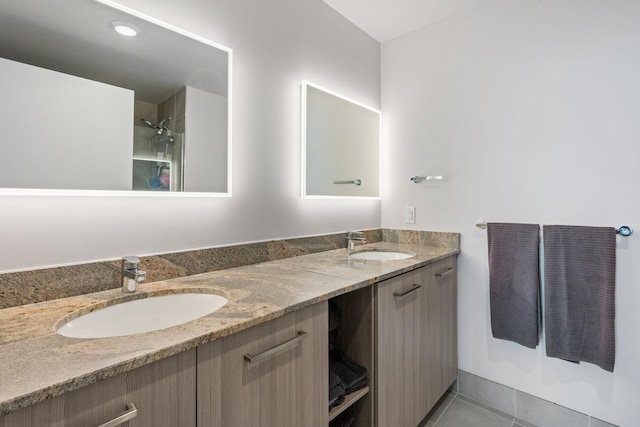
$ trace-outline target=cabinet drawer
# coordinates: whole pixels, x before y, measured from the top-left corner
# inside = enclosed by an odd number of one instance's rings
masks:
[[[198,370],[198,426],[241,426],[245,427],[258,426],[271,427],[326,426],[327,421],[328,377],[327,353],[328,341],[327,302],[323,302],[207,344],[197,348]]]
[[[126,412],[128,404],[133,403],[136,408],[133,418],[116,425],[135,427],[171,427],[180,426],[195,427],[196,403],[195,399],[196,375],[196,350],[190,350],[131,371],[56,397],[6,415],[0,418],[0,427],[29,427],[36,426],[59,427],[96,427],[115,419]]]

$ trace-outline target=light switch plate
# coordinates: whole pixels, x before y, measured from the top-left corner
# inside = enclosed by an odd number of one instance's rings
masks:
[[[414,207],[405,207],[404,213],[405,219],[405,223],[410,224],[415,224],[415,220],[416,208]]]

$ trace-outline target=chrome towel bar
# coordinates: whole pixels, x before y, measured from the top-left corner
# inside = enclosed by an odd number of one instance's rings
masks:
[[[615,229],[616,233],[624,237],[627,237],[632,235],[634,230],[630,227],[625,225],[623,225],[618,228]],[[485,221],[477,221],[475,225],[479,228],[482,229],[486,229],[487,227],[487,222]]]
[[[337,181],[333,181],[333,184],[354,184],[358,186],[359,186],[362,184],[362,180],[360,179],[356,179],[354,180],[347,180]]]

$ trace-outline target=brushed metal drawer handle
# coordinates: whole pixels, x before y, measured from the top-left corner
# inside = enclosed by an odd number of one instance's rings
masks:
[[[439,278],[445,277],[446,276],[454,272],[455,270],[455,268],[449,267],[447,270],[441,273],[436,273],[436,277]]]
[[[419,284],[414,284],[412,288],[404,291],[402,292],[394,292],[393,296],[394,295],[396,297],[402,297],[421,288],[421,285]]]
[[[125,422],[137,417],[137,412],[138,412],[137,408],[133,402],[126,405],[126,411],[119,415],[113,419],[105,423],[98,426],[99,427],[113,427],[121,425]]]
[[[245,354],[243,359],[249,363],[257,363],[274,355],[291,347],[295,345],[307,337],[308,333],[304,331],[298,331],[297,336],[288,340],[269,349],[263,352],[256,355]]]

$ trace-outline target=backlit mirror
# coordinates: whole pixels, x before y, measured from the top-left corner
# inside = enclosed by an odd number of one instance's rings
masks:
[[[3,0],[0,5],[0,117],[4,124],[0,150],[3,165],[0,169],[0,188],[26,190],[103,190],[137,192],[132,194],[180,194],[191,193],[228,195],[230,191],[230,144],[231,50],[225,47],[107,0]]]
[[[302,197],[353,197],[380,198],[380,112],[308,82],[302,82]]]

